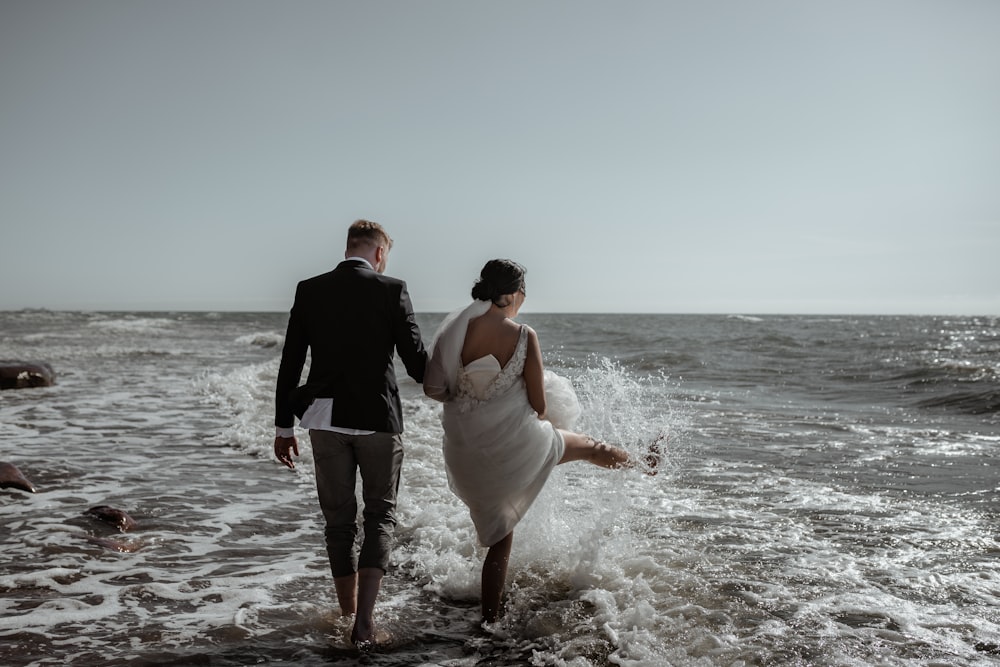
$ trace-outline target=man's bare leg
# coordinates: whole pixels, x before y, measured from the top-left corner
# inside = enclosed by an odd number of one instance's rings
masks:
[[[356,572],[352,574],[334,578],[335,588],[336,593],[341,609],[342,615],[347,616],[353,615],[357,612],[358,596],[358,576]]]
[[[373,617],[376,600],[384,573],[380,568],[360,568],[358,572],[357,585],[357,613],[354,626],[351,635],[351,641],[360,649],[368,649],[373,645],[375,638],[375,629]]]

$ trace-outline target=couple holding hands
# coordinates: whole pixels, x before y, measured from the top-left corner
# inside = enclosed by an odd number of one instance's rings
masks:
[[[450,488],[468,507],[480,541],[488,550],[482,573],[482,614],[487,623],[498,619],[514,528],[538,495],[555,464],[582,459],[608,469],[634,465],[627,452],[584,435],[560,429],[547,420],[543,359],[535,331],[514,321],[526,297],[523,266],[509,260],[489,260],[474,285],[470,305],[445,318],[427,355],[404,281],[384,275],[392,240],[379,223],[359,219],[349,227],[344,260],[333,271],[299,282],[290,314],[276,386],[275,456],[291,469],[298,447],[293,428],[295,416],[309,432],[329,560],[341,613],[355,617],[350,639],[362,651],[371,648],[376,640],[373,613],[382,578],[389,566],[402,461],[402,410],[393,361],[397,352],[409,376],[422,385],[427,396],[442,402],[443,450]],[[358,528],[355,487],[358,470],[362,478],[363,538],[359,554],[354,550]],[[298,386],[308,351],[312,355],[306,384]],[[659,453],[654,446],[645,462],[654,467]]]

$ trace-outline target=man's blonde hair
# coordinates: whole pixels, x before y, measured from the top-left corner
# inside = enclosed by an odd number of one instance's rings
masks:
[[[379,223],[362,219],[357,220],[349,227],[347,241],[347,248],[350,250],[364,247],[369,248],[379,246],[383,246],[387,252],[391,250],[393,242],[382,226]]]

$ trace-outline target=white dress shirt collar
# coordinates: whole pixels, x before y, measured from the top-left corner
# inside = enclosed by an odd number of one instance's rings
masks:
[[[351,257],[346,257],[344,261],[359,261],[364,263],[370,269],[374,270],[371,264],[366,258],[357,256],[349,256]]]

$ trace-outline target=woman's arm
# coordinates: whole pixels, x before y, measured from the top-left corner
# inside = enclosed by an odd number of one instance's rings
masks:
[[[423,388],[425,395],[435,400],[446,402],[449,398],[448,386],[448,381],[442,360],[442,353],[438,346],[434,350],[430,358],[427,363],[423,381]]]
[[[544,367],[539,343],[536,332],[529,327],[528,334],[527,354],[523,374],[529,403],[536,412],[540,420],[545,418],[547,408],[544,387]]]

